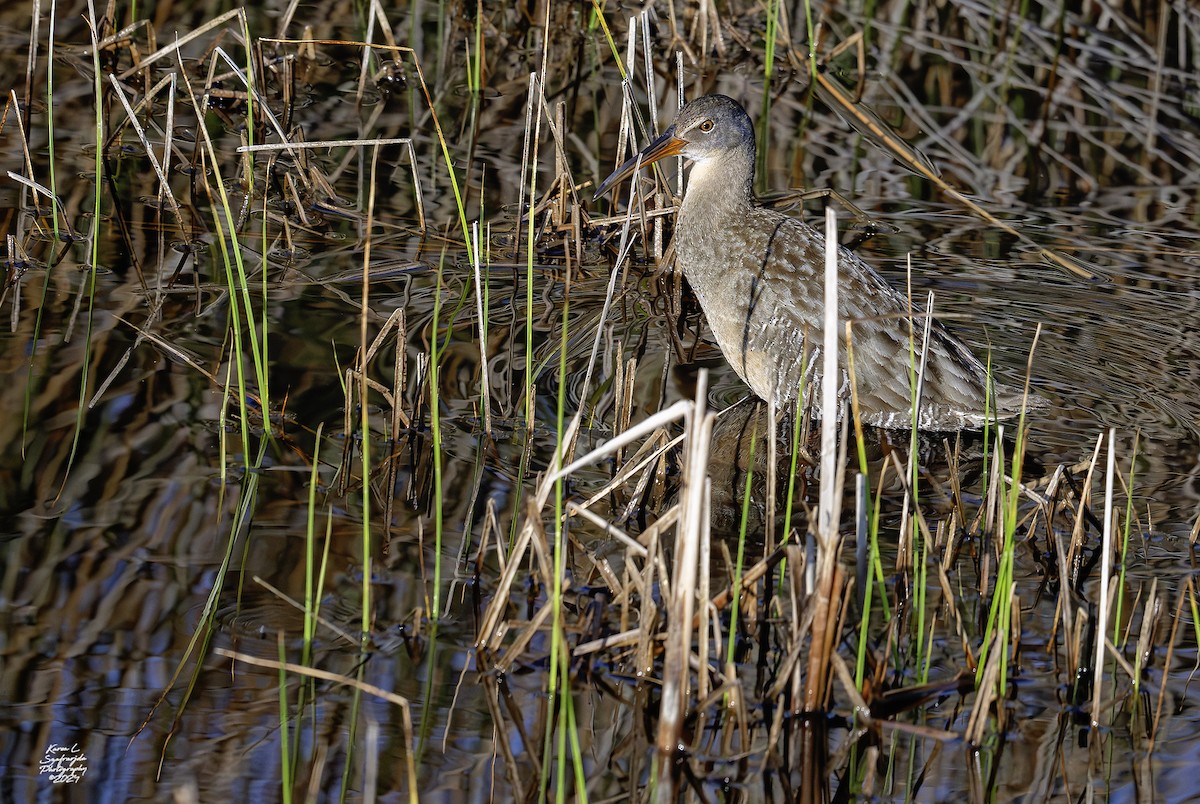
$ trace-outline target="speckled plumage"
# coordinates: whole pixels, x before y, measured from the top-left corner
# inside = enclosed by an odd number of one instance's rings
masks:
[[[752,193],[755,146],[752,124],[741,105],[724,95],[709,95],[683,106],[673,126],[640,154],[642,167],[671,154],[682,154],[694,162],[677,221],[674,240],[678,262],[699,300],[719,346],[735,371],[761,399],[774,399],[781,407],[793,400],[802,380],[804,341],[808,343],[809,398],[819,398],[823,287],[824,236],[808,224],[757,204]],[[853,320],[856,380],[863,421],[883,427],[911,427],[909,301],[855,254],[841,247],[839,263],[839,320]],[[982,426],[985,420],[987,372],[966,347],[935,321],[932,327],[918,427],[925,430],[955,430]],[[1021,392],[1001,386],[995,387],[991,418],[1006,419],[1020,413]],[[600,193],[635,170],[636,158],[619,168],[600,188]],[[843,344],[839,393],[844,411],[849,394]],[[919,355],[923,321],[918,308],[914,327]],[[1045,404],[1031,396],[1031,405]]]

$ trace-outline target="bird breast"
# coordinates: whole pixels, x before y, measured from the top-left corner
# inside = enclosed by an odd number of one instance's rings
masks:
[[[811,379],[815,345],[820,341],[821,282],[814,269],[821,267],[821,250],[814,237],[783,215],[754,207],[712,215],[690,215],[686,200],[677,227],[676,248],[681,268],[697,296],[719,347],[740,377],[759,396],[781,404],[793,398],[803,379]],[[809,354],[806,362],[804,355],[806,342]]]

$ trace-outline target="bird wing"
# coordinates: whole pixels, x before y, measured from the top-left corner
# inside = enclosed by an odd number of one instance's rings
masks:
[[[772,224],[756,226],[756,231],[771,232],[760,239],[758,271],[743,278],[738,294],[752,301],[744,326],[744,351],[750,355],[762,354],[778,368],[772,380],[775,389],[795,389],[803,378],[812,379],[814,363],[820,359],[819,341],[823,327],[824,271],[824,239],[812,226],[769,210],[757,210]],[[839,322],[851,322],[855,380],[864,417],[871,423],[897,426],[911,423],[912,387],[920,361],[925,314],[920,305],[912,304],[857,255],[839,246]],[[983,412],[985,371],[970,351],[935,320],[932,324],[924,377],[924,401],[922,419],[956,420],[967,412]],[[848,394],[849,384],[844,331],[839,333],[839,393]],[[806,364],[799,354],[806,339],[810,352]]]

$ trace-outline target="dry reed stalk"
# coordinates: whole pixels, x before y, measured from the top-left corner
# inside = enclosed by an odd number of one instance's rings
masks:
[[[803,710],[811,713],[819,711],[825,696],[830,652],[835,642],[830,612],[837,609],[840,572],[837,562],[840,545],[839,520],[841,487],[837,482],[842,470],[838,463],[838,384],[834,379],[839,376],[837,326],[838,296],[838,238],[836,217],[832,207],[827,207],[825,214],[825,243],[823,353],[821,408],[822,412],[819,499],[816,533],[817,543],[817,573],[815,593],[811,605],[814,613],[806,684],[803,697]]]
[[[1001,672],[1001,664],[1004,659],[1006,644],[1006,635],[996,630],[986,654],[985,666],[976,686],[976,699],[963,735],[969,744],[976,747],[983,746],[988,719],[988,714],[993,704],[997,704],[997,712],[1003,707],[1003,698],[1001,692],[997,689]],[[1008,589],[1009,596],[1015,594],[1015,582]],[[1002,593],[998,589],[996,594]]]
[[[671,627],[665,643],[660,716],[656,739],[659,773],[658,801],[674,800],[674,776],[672,769],[681,740],[683,721],[687,710],[693,619],[699,575],[709,569],[699,563],[708,523],[706,513],[710,482],[707,475],[708,450],[715,416],[706,410],[707,375],[701,372],[697,385],[695,402],[689,406],[685,424],[688,435],[685,445],[685,470],[681,495],[683,516],[677,531],[675,557],[671,576],[673,583],[668,605],[668,616]]]
[[[633,661],[636,672],[652,678],[654,669],[654,658],[663,611],[661,606],[652,606],[648,612],[643,612],[642,628],[637,628],[636,644]],[[647,542],[648,560],[644,563],[638,582],[643,590],[649,590],[653,588],[655,576],[660,579],[660,594],[663,600],[670,599],[672,584],[667,568],[667,563],[659,532],[655,531]],[[676,534],[680,530],[676,524]]]
[[[570,173],[567,151],[565,113],[565,104],[559,101],[551,111],[544,93],[544,85],[539,81],[530,90],[536,90],[539,124],[543,116],[551,137],[555,169],[555,176],[542,198],[529,213],[531,220],[535,215],[545,212],[549,215],[551,226],[555,231],[573,234],[577,263],[582,260],[579,211],[582,207],[578,194],[579,187]],[[568,244],[564,243],[564,254],[570,255]],[[537,151],[535,146],[533,160],[537,160]],[[536,131],[540,137],[540,125]],[[568,195],[571,202],[568,206]]]
[[[41,0],[33,0],[31,12],[29,44],[26,63],[24,97],[28,100],[32,100],[34,96],[34,79],[38,64],[38,57],[40,42],[40,25],[42,18]],[[30,121],[31,107],[27,104],[23,111],[16,115],[19,127],[24,131],[28,129]],[[11,91],[13,108],[20,109],[16,96],[16,89]],[[48,43],[52,50],[53,42]],[[28,150],[24,153],[28,158]],[[30,176],[34,175],[30,169]]]
[[[481,270],[482,254],[478,220],[472,223],[472,239],[470,251],[475,290],[477,326],[479,336],[481,400],[485,436],[490,439],[492,435],[490,378],[489,361],[487,353],[486,324],[486,311],[484,305],[484,288]],[[403,350],[397,349],[398,354]]]
[[[407,372],[403,357],[406,332],[404,308],[397,308],[385,321],[355,366],[348,366],[344,372],[343,432],[352,433],[354,411],[361,408],[364,417],[363,426],[368,426],[367,416],[366,390],[373,390],[382,395],[391,412],[388,430],[393,441],[398,438],[400,427],[408,428],[418,417],[418,411],[405,412],[403,406]],[[394,350],[393,385],[390,389],[369,376],[367,367],[383,346],[393,342],[397,345]],[[351,464],[355,439],[347,438],[343,442],[339,470],[339,493],[345,494],[351,477]],[[429,356],[421,353],[417,359],[417,377],[424,378]],[[390,472],[391,456],[383,471]],[[364,477],[362,482],[368,482],[369,478]],[[391,337],[395,329],[395,338]]]
[[[1067,564],[1073,566],[1077,556],[1082,549],[1085,535],[1086,512],[1090,505],[1092,482],[1093,476],[1104,441],[1104,436],[1102,432],[1097,439],[1084,481],[1079,496],[1077,514],[1072,533],[1071,545],[1067,555]]]
[[[983,502],[985,512],[982,533],[985,549],[981,551],[980,588],[981,597],[986,598],[991,594],[992,563],[997,562],[997,572],[1000,558],[1003,554],[1003,512],[1002,485],[1004,474],[1005,450],[1004,431],[1000,426],[990,457],[990,463],[986,470],[989,476],[987,494]],[[991,537],[991,542],[986,542],[987,537]]]
[[[630,17],[626,33],[626,48],[624,66],[622,70],[622,108],[619,124],[617,148],[614,169],[624,163],[627,156],[626,145],[630,147],[629,154],[637,153],[636,136],[634,132],[634,120],[637,109],[631,96],[632,77],[634,73],[636,46],[636,30],[635,19]],[[643,135],[646,134],[644,125],[640,125]],[[619,58],[616,63],[621,67]]]
[[[764,552],[769,552],[775,548],[775,520],[777,488],[778,441],[777,435],[779,419],[776,402],[773,398],[767,402],[767,482],[765,499],[766,513],[764,532]]]
[[[1131,636],[1134,624],[1132,616],[1124,618],[1120,617],[1120,608],[1110,612],[1110,618],[1114,620],[1114,633],[1112,639],[1119,640],[1122,648],[1126,647]],[[1130,613],[1135,612],[1142,597],[1142,590],[1140,585],[1129,608]],[[1121,578],[1119,574],[1115,576],[1118,588],[1123,594],[1125,590],[1121,586]],[[1121,631],[1121,622],[1124,622],[1124,630]],[[1124,599],[1124,594],[1120,596]]]
[[[159,59],[176,54],[183,46],[234,19],[238,20],[240,27],[245,28],[245,10],[241,8],[235,8],[218,16],[187,33],[174,39],[168,44],[158,49],[144,57],[116,77],[117,81],[124,81],[140,71],[144,70]]]
[[[496,586],[495,594],[480,623],[476,646],[479,651],[491,654],[500,651],[500,641],[503,636],[501,625],[517,573],[521,567],[527,551],[532,547],[537,554],[539,569],[546,578],[552,571],[552,564],[548,563],[545,534],[539,523],[557,481],[567,477],[582,468],[591,466],[625,446],[645,436],[653,436],[660,428],[689,414],[691,402],[681,401],[608,441],[559,470],[546,474],[540,481],[533,497],[529,500],[524,524]],[[511,646],[504,650],[502,662],[511,663],[521,652]],[[572,441],[571,436],[578,428],[579,417],[575,416],[568,429],[568,434],[559,448]],[[536,629],[525,629],[522,640],[527,641]],[[651,545],[646,552],[652,558],[656,553]],[[647,571],[656,563],[652,560],[646,563]]]
[[[1052,527],[1053,517],[1048,512],[1045,517],[1047,538],[1052,542],[1058,571],[1059,589],[1056,601],[1056,608],[1047,645],[1048,650],[1052,650],[1058,639],[1058,629],[1061,620],[1064,647],[1067,652],[1067,677],[1074,678],[1080,665],[1080,656],[1074,651],[1075,643],[1069,638],[1075,630],[1075,621],[1071,606],[1071,577],[1066,552],[1055,528]],[[1060,466],[1055,470],[1048,489],[1047,498],[1056,499],[1060,481],[1065,475],[1064,467]],[[1055,654],[1057,664],[1057,651]]]
[[[1177,631],[1183,615],[1183,604],[1194,588],[1193,579],[1189,576],[1185,582],[1185,586],[1179,590],[1177,603],[1172,621],[1171,629],[1167,644],[1167,649],[1162,666],[1168,671],[1171,667],[1176,643]],[[1161,720],[1162,711],[1167,691],[1167,680],[1164,672],[1164,677],[1160,686],[1155,707],[1154,715],[1146,748],[1146,754],[1153,754]]]
[[[1110,595],[1109,582],[1111,571],[1113,529],[1115,525],[1113,517],[1115,464],[1116,445],[1115,441],[1116,429],[1111,427],[1108,432],[1108,452],[1106,470],[1104,512],[1104,527],[1100,559],[1101,575],[1100,598],[1096,632],[1095,662],[1091,716],[1091,724],[1094,731],[1100,728],[1100,707],[1103,672],[1103,663]]]
[[[506,720],[500,706],[500,686],[497,682],[497,672],[486,671],[479,674],[486,693],[482,696],[486,702],[493,723],[498,725],[493,732],[504,762],[505,774],[513,792],[513,801],[523,801],[527,800],[522,783],[522,774],[512,747],[508,729],[500,727]],[[531,745],[529,735],[525,733],[525,717],[511,718],[521,736],[522,745]],[[530,773],[536,778],[540,775],[540,756],[535,751],[526,751],[525,755],[534,766]]]
[[[916,534],[919,527],[928,546],[928,530],[918,506],[915,486],[916,480],[919,432],[914,428],[910,434],[905,466],[899,476],[904,488],[904,497],[901,510],[902,517],[900,531],[905,536],[901,544],[906,550],[903,564],[910,571],[916,571],[923,576],[923,567],[917,567],[915,561],[926,561],[927,551],[922,551],[919,556],[916,549]],[[924,315],[924,323],[919,349],[917,349],[914,331],[915,312],[912,301],[912,261],[910,253],[906,259],[906,297],[908,304],[907,318],[910,350],[915,349],[918,362],[916,370],[916,387],[912,391],[912,414],[914,424],[919,418],[929,349],[931,345],[931,329],[934,311],[934,295],[931,290],[927,296]],[[917,587],[917,607],[924,606],[920,582]],[[913,526],[909,525],[909,517],[913,517]]]
[[[534,532],[532,520],[527,519],[509,553],[507,566],[503,569],[496,583],[496,592],[490,605],[485,609],[483,617],[477,629],[476,648],[478,652],[496,653],[500,650],[500,641],[505,634],[501,624],[506,613],[516,576],[524,559]]]
[[[683,434],[671,438],[665,431],[661,431],[653,437],[646,440],[637,451],[614,475],[613,479],[599,489],[580,505],[581,508],[589,508],[597,502],[613,494],[616,489],[623,485],[633,476],[641,474],[630,503],[637,502],[638,493],[650,479],[650,472],[669,450],[680,444],[684,439]]]
[[[575,515],[585,519],[601,531],[622,544],[626,550],[641,558],[645,558],[647,554],[647,549],[619,528],[579,504],[569,500],[566,504],[566,511],[568,515]],[[620,589],[620,584],[612,584],[611,588]]]
[[[389,449],[384,460],[385,484],[385,526],[390,535],[394,522],[394,506],[400,463],[396,445],[399,440],[402,427],[408,427],[412,419],[404,413],[403,405],[407,377],[406,338],[406,321],[403,307],[396,309],[385,324],[384,331],[395,321],[396,333],[392,370],[393,382],[388,401],[391,407],[389,434]],[[375,348],[379,341],[378,335],[371,348]]]
[[[418,218],[418,231],[424,233],[426,225],[417,159],[412,139],[408,137],[365,137],[361,138],[307,141],[288,137],[279,130],[282,141],[277,143],[261,143],[237,146],[236,152],[242,154],[285,152],[297,159],[299,164],[305,165],[305,155],[308,151],[341,148],[360,148],[368,146],[376,147],[394,145],[402,146],[407,156],[414,189],[414,203]],[[304,169],[292,172],[287,175],[296,212],[303,216],[305,206],[296,194],[293,183],[296,178],[303,183],[305,193],[333,197],[338,195],[329,182],[338,177],[336,172],[327,180],[314,165]],[[322,40],[312,40],[318,43]]]
[[[696,705],[696,712],[703,719],[706,715],[706,708],[702,703],[708,696],[711,689],[709,655],[722,656],[720,633],[721,623],[719,617],[709,618],[712,611],[710,583],[710,570],[712,566],[711,536],[711,480],[708,476],[708,450],[711,440],[711,427],[716,418],[713,414],[709,423],[703,463],[704,471],[704,492],[700,514],[702,524],[698,531],[699,539],[696,562],[699,577],[695,587],[695,599],[700,609],[696,613],[694,626],[698,635],[696,651],[692,654],[689,647],[689,661],[696,669],[697,676],[694,695],[699,701]],[[715,644],[715,651],[709,653],[710,621]],[[676,548],[677,556],[681,552],[677,543]],[[728,638],[733,639],[734,635],[730,634]]]
[[[972,653],[967,637],[967,632],[963,622],[963,617],[957,602],[950,579],[947,574],[945,562],[940,561],[935,563],[939,581],[943,594],[942,605],[948,608],[954,625],[954,633],[960,638],[967,664],[971,664],[972,658]]]
[[[352,368],[348,367],[343,371],[342,386],[344,395],[342,425],[342,432],[348,435],[353,432],[353,417],[356,383]],[[344,441],[336,474],[337,480],[336,487],[339,495],[343,495],[348,491],[350,481],[354,439],[347,437]],[[417,355],[417,371],[418,377],[423,376],[423,364],[428,358],[423,355]]]
[[[26,181],[33,182],[34,170],[31,150],[29,146],[28,135],[28,118],[30,104],[26,103],[23,108],[14,88],[9,93],[3,120],[7,120],[10,110],[17,127],[18,135],[21,145],[22,160],[27,174]],[[44,194],[50,196],[49,191],[39,185],[32,185],[20,181],[20,177],[10,171],[6,174],[11,178],[34,190],[33,204],[35,208],[42,206],[39,195]],[[36,50],[37,43],[35,39],[31,43],[31,52]],[[27,91],[26,98],[32,97]]]
[[[650,11],[644,11],[639,15],[640,29],[642,35],[643,47],[643,71],[647,100],[651,121],[651,130],[656,136],[660,130],[658,118],[658,106],[655,81],[655,71],[653,62],[654,44],[650,30]]]
[[[1143,615],[1137,642],[1137,650],[1134,671],[1132,678],[1135,690],[1139,689],[1143,673],[1152,663],[1157,627],[1161,614],[1162,601],[1158,591],[1158,577],[1151,579],[1151,585],[1143,607]],[[1137,607],[1130,607],[1132,612]]]
[[[168,175],[171,167],[170,162],[173,135],[172,124],[176,87],[176,75],[173,71],[162,79],[144,95],[135,108],[131,106],[119,82],[110,73],[108,77],[113,90],[125,111],[127,116],[125,124],[119,125],[118,130],[127,124],[133,127],[145,153],[159,181],[160,199],[164,194],[168,201],[173,215],[180,227],[186,227],[188,219],[183,213],[179,203],[171,189]],[[164,132],[165,140],[161,161],[156,155],[145,129],[137,118],[137,111],[155,99],[159,92],[169,87],[167,106],[168,113],[167,126]],[[109,139],[110,144],[116,139],[116,132]]]
[[[947,470],[949,474],[950,496],[956,522],[965,530],[969,525],[970,520],[967,515],[962,485],[963,473],[962,468],[962,432],[956,434],[953,448],[945,438],[942,442],[944,451],[947,457]],[[946,545],[943,562],[950,565],[958,553],[959,540],[957,536],[957,529],[951,529],[951,536]]]
[[[21,280],[28,269],[29,261],[28,255],[13,234],[9,233],[5,237],[7,264],[10,268],[8,279],[0,293],[0,308],[8,298],[9,290],[13,293],[9,324],[10,332],[16,332],[19,325],[22,299],[21,290],[22,285]]]
[[[65,239],[69,241],[78,240],[82,238],[73,230],[67,218],[67,211],[61,199],[48,188],[30,178],[22,176],[11,171],[7,171],[7,176],[14,181],[27,188],[34,191],[35,197],[40,194],[50,200],[59,211],[60,216],[58,220],[59,225],[65,230]],[[50,234],[42,232],[47,239],[52,239]],[[27,142],[23,147],[28,148]]]

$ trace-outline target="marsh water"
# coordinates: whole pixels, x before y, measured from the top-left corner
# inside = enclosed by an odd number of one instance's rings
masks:
[[[15,99],[1,129],[0,219],[9,238],[0,337],[0,579],[0,800],[279,800],[282,762],[278,671],[228,660],[218,649],[277,659],[279,632],[294,640],[303,615],[266,586],[303,598],[309,528],[328,546],[322,613],[357,636],[363,583],[373,589],[369,649],[324,633],[312,663],[408,698],[416,731],[409,741],[395,704],[334,685],[320,692],[295,740],[306,769],[297,796],[401,799],[410,791],[404,764],[413,756],[421,801],[504,801],[513,794],[490,710],[474,659],[477,597],[491,594],[476,566],[486,520],[507,534],[556,446],[559,399],[568,415],[588,406],[580,452],[613,436],[614,376],[636,356],[626,412],[634,422],[694,394],[699,369],[708,370],[709,404],[720,409],[748,394],[708,335],[694,305],[650,259],[625,264],[613,309],[601,316],[614,264],[617,227],[588,223],[625,210],[581,185],[564,220],[554,213],[554,183],[565,171],[579,184],[602,179],[618,162],[621,76],[589,6],[388,8],[390,34],[413,51],[395,63],[374,56],[361,92],[366,6],[321,0],[293,9],[272,1],[245,13],[251,39],[320,40],[317,45],[259,41],[266,63],[290,63],[261,87],[294,139],[410,138],[412,145],[316,148],[257,168],[267,199],[235,180],[244,96],[214,48],[241,48],[237,25],[204,33],[149,71],[120,78],[131,102],[174,69],[204,83],[211,62],[227,95],[205,117],[224,162],[211,165],[183,84],[172,131],[177,157],[170,177],[185,214],[171,217],[147,155],[107,83],[102,173],[97,271],[89,267],[97,159],[93,73],[84,3],[58,5],[53,60],[47,58],[48,8],[31,37],[32,6],[10,3],[0,15],[3,83]],[[1130,644],[1151,629],[1139,688],[1114,680],[1111,697],[1143,700],[1143,713],[1103,719],[1104,757],[1054,671],[1055,595],[1042,595],[1047,546],[1030,541],[1016,550],[1026,668],[1011,684],[1011,719],[981,789],[968,767],[980,754],[966,745],[912,742],[882,800],[1190,800],[1199,790],[1200,729],[1191,677],[1199,656],[1189,594],[1200,500],[1200,93],[1200,13],[1181,4],[1140,16],[1099,3],[1086,15],[919,3],[894,16],[817,3],[826,49],[867,28],[863,103],[936,165],[945,179],[1022,233],[1023,241],[982,220],[806,92],[810,77],[781,57],[769,82],[762,70],[763,7],[727,8],[719,42],[699,36],[692,4],[657,4],[649,19],[660,129],[673,117],[678,47],[687,97],[718,90],[744,102],[759,129],[759,192],[832,187],[884,226],[854,247],[892,282],[935,294],[935,312],[1010,384],[1025,379],[1051,404],[1030,420],[1027,475],[1088,463],[1110,427],[1123,482],[1116,491],[1121,525],[1131,535],[1123,580],[1131,600],[1144,599],[1154,581],[1169,620],[1127,620]],[[232,193],[269,371],[270,428],[259,419],[246,442],[231,406],[231,300],[202,170]],[[398,394],[405,437],[391,441],[383,397],[367,399],[374,449],[395,458],[363,504],[357,414],[344,389],[362,339],[363,301],[369,344],[394,311],[404,311],[404,341],[386,340],[374,358],[375,379]],[[603,685],[575,688],[591,798],[612,801],[643,785],[615,755],[634,716]],[[101,71],[113,75],[228,9],[169,3],[104,49]],[[447,167],[415,65],[419,64],[464,197],[465,219],[480,222],[487,257],[486,366],[482,368],[474,280]],[[781,798],[738,757],[711,757],[699,788],[714,800]],[[505,677],[515,700],[538,701],[546,668],[533,658]],[[918,720],[954,732],[967,717],[952,697],[921,710]],[[529,132],[530,78],[546,53],[545,115]],[[605,486],[610,468],[599,464],[572,477],[570,495],[585,498]],[[19,178],[57,187],[59,224],[79,234],[51,239],[52,206]],[[537,250],[526,260],[529,187],[552,200],[535,215]],[[52,778],[49,759],[66,752],[87,769],[76,781]],[[1087,280],[1041,258],[1034,245],[1067,255],[1097,276]],[[606,7],[603,17],[621,44],[633,12]],[[803,10],[783,12],[794,46],[805,52]],[[437,341],[437,426],[431,422],[428,356]],[[158,99],[148,140],[161,149],[168,119]],[[964,668],[939,648],[932,675],[946,679]],[[527,132],[538,145],[535,179],[523,172]],[[485,437],[480,378],[487,372],[492,436]],[[485,84],[473,91],[468,76],[481,43]],[[1159,707],[1152,747],[1135,721]],[[598,383],[582,382],[599,331]],[[853,48],[835,58],[844,80],[854,81]],[[628,89],[646,114],[645,75]],[[1092,604],[1098,577],[1088,576],[1078,606]],[[31,38],[39,42],[32,80],[24,79]],[[361,545],[365,521],[372,530],[369,566]],[[815,222],[818,205],[794,209]]]

